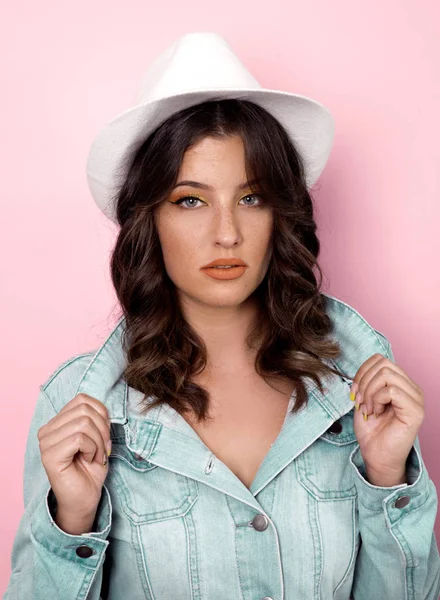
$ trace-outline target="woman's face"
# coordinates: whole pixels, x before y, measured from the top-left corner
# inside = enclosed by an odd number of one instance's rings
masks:
[[[176,187],[157,209],[156,224],[167,273],[175,285],[182,300],[215,307],[234,307],[245,301],[259,285],[266,274],[271,254],[270,241],[273,223],[272,208],[263,205],[258,196],[252,194],[246,179],[243,142],[238,135],[222,139],[205,138],[186,152],[179,171]],[[225,280],[213,279],[201,268],[217,258],[237,258],[243,260],[247,267],[239,278]],[[199,182],[200,187],[188,184],[178,186],[181,181]],[[197,196],[177,204],[176,201],[185,196]]]

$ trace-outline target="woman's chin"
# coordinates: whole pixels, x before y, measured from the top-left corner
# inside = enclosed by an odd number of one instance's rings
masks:
[[[203,305],[207,307],[218,308],[232,308],[238,306],[247,301],[253,290],[222,290],[219,288],[214,291],[215,292],[202,294],[198,293],[191,293],[191,290],[180,291],[180,296],[184,302],[189,301],[198,305]]]

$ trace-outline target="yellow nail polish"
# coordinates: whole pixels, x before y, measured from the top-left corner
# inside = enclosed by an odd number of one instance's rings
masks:
[[[367,421],[368,421],[368,415],[366,411],[363,415],[364,420]]]
[[[355,409],[358,410],[359,410],[360,406],[360,404],[358,403],[355,404]]]
[[[353,401],[355,401],[356,395],[355,393],[351,392],[350,393],[350,399]]]

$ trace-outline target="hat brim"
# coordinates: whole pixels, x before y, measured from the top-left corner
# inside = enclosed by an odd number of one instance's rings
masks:
[[[136,105],[120,113],[103,127],[93,140],[87,159],[86,168],[88,186],[98,207],[112,222],[117,223],[111,201],[113,195],[119,188],[126,174],[127,159],[161,123],[180,110],[207,100],[232,98],[249,100],[263,107],[279,121],[291,137],[303,159],[306,171],[306,178],[308,189],[314,184],[322,172],[330,154],[334,136],[334,121],[330,112],[320,103],[303,95],[263,88],[265,89],[221,89],[182,93]]]

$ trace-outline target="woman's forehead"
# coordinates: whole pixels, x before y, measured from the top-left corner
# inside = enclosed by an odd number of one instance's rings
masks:
[[[179,169],[175,187],[183,182],[187,185],[211,192],[219,185],[224,186],[227,180],[229,188],[247,187],[250,183],[246,173],[245,154],[242,142],[228,138],[219,140],[214,138],[204,138],[197,146],[191,147],[185,153]]]

